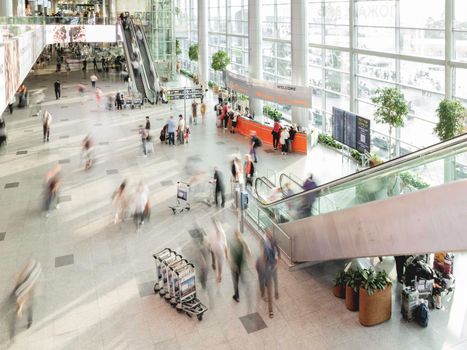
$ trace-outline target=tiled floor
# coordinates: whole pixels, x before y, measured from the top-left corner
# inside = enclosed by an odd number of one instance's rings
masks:
[[[246,138],[216,129],[213,115],[209,116],[207,126],[193,126],[190,144],[174,147],[155,143],[155,152],[144,159],[137,129],[149,114],[155,139],[168,116],[183,110],[183,105],[146,107],[141,110],[107,111],[96,105],[93,98],[64,97],[57,102],[52,95],[55,76],[29,77],[27,84],[31,90],[41,85],[48,86],[45,106],[54,117],[49,143],[43,143],[40,118],[29,117],[29,110],[17,110],[6,118],[10,138],[7,149],[0,154],[0,295],[1,302],[0,349],[8,346],[8,298],[14,286],[16,275],[31,256],[41,262],[43,270],[36,295],[34,322],[30,329],[25,329],[25,320],[20,321],[13,349],[242,349],[466,349],[467,325],[466,316],[467,275],[457,273],[457,290],[444,310],[432,311],[429,327],[423,330],[414,323],[408,324],[400,319],[400,305],[394,292],[392,320],[376,327],[364,328],[358,322],[358,314],[346,311],[342,300],[336,299],[330,292],[334,272],[342,266],[342,262],[325,263],[290,273],[283,264],[279,268],[280,299],[274,301],[274,319],[269,319],[266,303],[258,297],[255,258],[250,258],[240,289],[241,303],[232,301],[233,288],[228,265],[224,267],[222,283],[216,285],[213,272],[209,270],[207,290],[199,289],[199,298],[210,308],[201,322],[179,313],[152,291],[155,277],[153,254],[169,246],[196,264],[199,258],[193,240],[197,238],[201,229],[209,234],[213,232],[212,216],[220,220],[229,238],[237,224],[235,211],[229,209],[221,210],[199,203],[207,177],[193,190],[191,211],[173,215],[168,206],[175,204],[176,184],[202,169],[211,173],[216,165],[229,176],[228,159],[233,152],[247,153],[248,145]],[[319,147],[306,157],[293,154],[283,157],[264,146],[259,153],[258,172],[274,177],[274,170],[292,172],[302,178],[312,171],[322,183],[347,174],[354,169],[331,150]],[[151,190],[152,218],[137,232],[131,219],[113,225],[112,194],[123,179],[128,179],[128,193],[133,193],[140,180]],[[42,212],[45,173],[59,162],[62,167],[62,184],[59,209],[54,209],[47,219]],[[85,173],[80,150],[81,142],[88,133],[94,138],[94,167]],[[115,75],[101,77],[104,93],[113,93],[124,88]],[[74,90],[83,77],[75,71],[68,78],[62,74],[62,86]],[[247,232],[245,236],[256,257],[258,248],[255,236]],[[456,258],[456,270],[461,271],[467,264],[466,257],[459,253]],[[393,270],[392,258],[385,258],[380,267]],[[20,183],[18,188],[4,189],[5,184]],[[118,173],[106,177],[106,171],[118,169]]]

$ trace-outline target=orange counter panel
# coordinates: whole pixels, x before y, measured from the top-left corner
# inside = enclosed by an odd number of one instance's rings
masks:
[[[272,126],[270,126],[258,123],[246,118],[240,117],[239,116],[237,124],[237,131],[241,134],[246,136],[250,136],[251,131],[256,131],[257,136],[262,140],[263,144],[272,145]],[[292,143],[293,152],[307,154],[307,139],[306,134],[300,133],[296,133],[294,140]]]

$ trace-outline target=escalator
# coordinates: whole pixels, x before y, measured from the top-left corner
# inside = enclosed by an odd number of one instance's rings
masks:
[[[126,31],[123,25],[121,27],[124,38],[123,46],[124,46],[125,55],[129,77],[131,78],[132,82],[134,82],[137,92],[140,93],[143,98],[147,97],[142,74],[138,74],[136,77],[133,70],[132,62],[135,55],[135,48],[133,44],[137,39],[133,40],[134,36],[130,26]]]
[[[447,251],[467,250],[467,236],[464,231],[467,224],[467,181],[459,171],[459,164],[467,164],[467,134],[458,137],[323,185],[311,191],[301,192],[271,201],[267,193],[272,191],[271,183],[261,178],[256,179],[255,198],[247,213],[249,218],[264,232],[271,232],[276,238],[280,247],[292,262],[305,262],[389,255],[400,255]]]

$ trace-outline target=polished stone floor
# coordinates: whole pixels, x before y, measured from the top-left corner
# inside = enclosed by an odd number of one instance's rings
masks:
[[[393,316],[390,321],[368,329],[358,323],[358,314],[346,310],[342,300],[336,299],[331,293],[333,275],[343,262],[329,262],[289,273],[284,263],[279,270],[280,298],[274,301],[275,318],[269,319],[265,302],[258,297],[255,263],[259,244],[252,233],[246,232],[245,237],[253,251],[241,287],[239,305],[232,300],[233,288],[228,267],[224,269],[222,282],[218,285],[211,270],[206,291],[199,288],[199,298],[210,308],[201,322],[178,313],[151,290],[155,277],[152,254],[166,247],[176,250],[191,260],[196,260],[196,253],[190,231],[200,227],[209,234],[213,231],[212,218],[220,220],[229,238],[237,225],[236,214],[230,207],[220,210],[200,203],[201,194],[193,195],[193,210],[173,216],[168,206],[175,203],[176,181],[187,179],[190,166],[211,172],[213,165],[222,168],[227,178],[229,154],[247,151],[247,139],[215,128],[214,116],[210,113],[206,126],[193,126],[190,144],[173,147],[154,143],[155,152],[143,158],[137,128],[149,114],[156,141],[168,116],[183,111],[183,103],[139,109],[109,112],[97,104],[90,90],[89,77],[73,71],[70,76],[62,73],[62,100],[56,101],[53,95],[54,74],[31,75],[26,82],[30,89],[46,88],[46,101],[43,105],[53,116],[50,143],[43,143],[41,121],[28,110],[16,109],[12,115],[5,115],[9,133],[9,145],[0,154],[0,297],[1,303],[0,348],[23,349],[324,349],[467,349],[466,275],[462,272],[467,263],[467,257],[459,253],[456,258],[457,290],[443,310],[432,311],[429,326],[425,329],[400,319],[399,287],[394,286]],[[274,172],[291,172],[302,178],[312,171],[321,183],[340,177],[355,169],[329,149],[317,147],[308,156],[267,153],[264,147],[260,152],[259,172],[274,177]],[[41,262],[43,270],[36,295],[34,321],[30,329],[26,329],[26,320],[20,320],[14,344],[8,343],[7,299],[14,286],[16,276],[31,256]],[[128,180],[131,194],[140,180],[151,190],[152,213],[150,220],[138,232],[131,221],[113,225],[112,193],[124,178]],[[42,211],[45,173],[57,164],[62,166],[61,205],[46,218]],[[80,153],[80,142],[89,134],[94,138],[95,166],[85,173]],[[99,76],[98,86],[107,94],[126,89],[117,75]],[[77,86],[81,80],[89,84],[85,97],[79,98]],[[394,273],[392,258],[388,257],[378,266]],[[201,182],[207,186],[207,178]]]

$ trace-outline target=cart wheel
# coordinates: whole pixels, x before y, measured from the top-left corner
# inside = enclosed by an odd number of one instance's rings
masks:
[[[203,317],[203,314],[199,314],[198,316],[197,314],[197,319],[200,321],[202,321]]]
[[[156,295],[159,291],[159,289],[157,285],[157,284],[155,284],[153,290],[154,288],[154,292]]]

